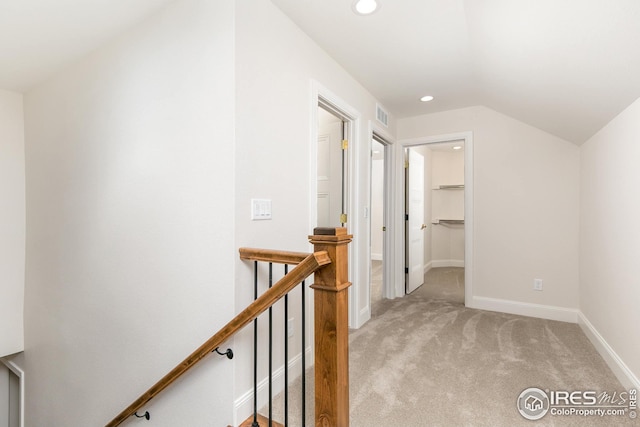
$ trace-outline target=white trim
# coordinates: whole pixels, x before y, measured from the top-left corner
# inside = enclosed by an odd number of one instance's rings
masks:
[[[395,264],[394,239],[394,222],[393,179],[394,138],[384,129],[372,121],[369,121],[367,143],[369,158],[367,165],[366,179],[367,197],[366,203],[369,213],[366,226],[366,241],[365,245],[370,260],[383,260],[382,296],[386,299],[393,290],[390,285],[393,281],[393,268]],[[375,253],[371,251],[372,204],[371,185],[372,179],[371,160],[370,155],[374,138],[379,139],[384,147],[384,158],[383,171],[384,177],[383,204],[384,208],[383,221],[386,231],[384,232],[382,253]],[[369,284],[367,292],[367,304],[360,311],[358,328],[371,319],[371,295],[370,291],[371,275],[371,269],[369,266],[365,283]]]
[[[473,194],[474,188],[474,167],[473,136],[472,132],[467,132],[465,139],[465,162],[464,166],[465,172],[465,193],[464,197],[465,211],[465,223],[464,227],[465,231],[465,305],[473,298],[472,284],[473,270],[473,262],[474,258],[473,253],[474,243],[474,198]]]
[[[369,303],[367,306],[361,309],[359,313],[359,317],[362,319],[366,319],[366,321],[370,320],[371,316],[371,306]]]
[[[395,204],[394,193],[395,183],[393,170],[394,166],[396,141],[386,130],[378,126],[374,123],[371,123],[369,132],[370,138],[370,144],[373,139],[375,134],[385,142],[384,147],[384,164],[383,168],[384,172],[384,221],[386,228],[383,241],[383,298],[390,298],[393,293],[393,289],[392,285],[394,276],[394,267],[397,259],[395,249]],[[371,187],[371,173],[368,174],[369,188]],[[369,195],[368,205],[371,206],[370,193]]]
[[[574,323],[578,323],[578,310],[568,308],[528,303],[516,301],[499,299],[486,297],[474,296],[471,301],[471,305],[467,304],[467,307],[477,309],[499,312],[559,321]]]
[[[465,187],[464,191],[465,219],[464,229],[465,237],[465,305],[471,308],[473,295],[473,273],[474,209],[473,189],[474,185],[473,164],[473,133],[470,131],[457,133],[401,140],[398,149],[402,152],[405,148],[429,144],[464,140],[464,173]],[[394,297],[401,297],[405,295],[404,286],[405,281],[404,264],[405,255],[404,216],[404,162],[404,157],[398,154],[395,163],[396,171],[395,175],[396,179],[395,190],[396,210],[395,230],[397,259],[395,271],[396,288]]]
[[[606,363],[623,386],[628,389],[634,388],[640,391],[640,381],[617,354],[580,310],[578,313],[578,324],[599,353],[603,358]]]
[[[19,409],[20,413],[19,418],[19,426],[24,427],[25,411],[25,374],[23,370],[12,361],[8,361],[4,359],[0,358],[0,361],[19,378],[19,388],[20,402]]]
[[[450,259],[448,260],[435,260],[431,261],[431,266],[432,268],[441,267],[465,267],[465,260],[456,260]]]
[[[358,315],[360,302],[359,293],[359,286],[363,283],[368,283],[368,277],[361,278],[359,265],[361,237],[353,230],[359,230],[360,223],[357,202],[360,196],[357,183],[360,175],[360,136],[361,114],[342,99],[315,80],[311,79],[310,127],[309,144],[309,229],[313,230],[317,223],[317,162],[318,108],[321,105],[330,109],[344,121],[349,122],[349,134],[347,138],[350,142],[346,151],[348,164],[347,171],[347,212],[348,216],[347,229],[354,237],[349,249],[349,265],[353,267],[349,269],[349,281],[353,284],[349,289],[349,326],[353,328],[359,328],[366,320],[360,319]]]
[[[430,261],[424,265],[424,274],[426,274],[432,267],[433,269],[432,261]]]
[[[253,387],[234,400],[234,411],[233,413],[234,425],[239,425],[253,414]],[[284,390],[284,364],[273,372],[273,398]],[[258,410],[268,403],[268,391],[269,381],[268,376],[258,383]],[[296,373],[290,380],[298,378],[301,370],[301,364],[302,358],[300,352],[293,358],[289,360],[289,373]],[[306,352],[306,358],[307,368],[313,365],[312,347],[307,345]]]

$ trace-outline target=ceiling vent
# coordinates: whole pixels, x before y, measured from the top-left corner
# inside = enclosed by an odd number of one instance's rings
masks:
[[[382,108],[379,104],[376,104],[376,117],[377,121],[381,123],[386,127],[388,127],[388,115],[387,111]]]

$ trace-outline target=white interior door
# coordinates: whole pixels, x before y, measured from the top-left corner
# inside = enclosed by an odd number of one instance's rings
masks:
[[[318,208],[317,217],[317,227],[340,227],[344,202],[344,166],[342,145],[343,133],[343,121],[320,108],[318,108],[319,112],[318,144],[317,187]]]
[[[407,178],[407,207],[408,211],[407,232],[407,265],[408,271],[405,289],[407,294],[412,292],[424,283],[424,230],[426,227],[424,223],[424,157],[413,149],[408,149],[408,160],[409,164]]]

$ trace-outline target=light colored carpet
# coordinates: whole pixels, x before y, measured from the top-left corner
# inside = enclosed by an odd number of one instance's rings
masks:
[[[384,300],[376,306],[375,315],[366,325],[350,333],[350,415],[352,427],[392,426],[599,426],[640,425],[627,417],[565,417],[548,415],[536,422],[526,420],[517,412],[516,403],[519,394],[526,388],[537,387],[543,390],[585,390],[623,392],[622,387],[577,325],[465,308],[461,300],[460,289],[464,288],[462,268],[439,268],[429,271],[424,285],[407,297],[393,300]],[[300,426],[299,404],[291,399],[289,426]],[[308,402],[306,426],[312,426],[312,402]],[[275,402],[275,420],[281,420],[281,402]],[[290,396],[298,396],[300,384],[294,384]],[[313,376],[310,372],[307,389],[313,391]]]
[[[370,296],[371,300],[371,305],[374,306],[383,299],[383,265],[382,261],[378,260],[372,260],[371,263]]]

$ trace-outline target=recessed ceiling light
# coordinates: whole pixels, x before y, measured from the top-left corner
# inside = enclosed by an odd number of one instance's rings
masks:
[[[371,14],[377,10],[378,5],[376,0],[356,0],[352,6],[353,10],[358,14],[363,15],[367,15]]]
[[[458,150],[462,149],[462,146],[455,146],[451,148],[453,148],[453,150]]]
[[[420,101],[425,102],[433,101],[434,97],[430,95],[427,95],[420,98]]]

